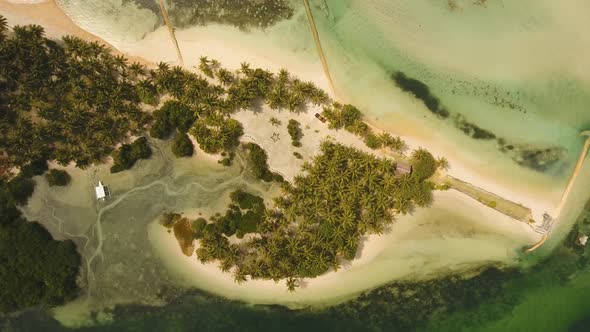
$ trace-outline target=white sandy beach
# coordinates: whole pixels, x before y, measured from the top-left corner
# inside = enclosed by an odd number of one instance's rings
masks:
[[[515,224],[513,220],[491,209],[482,210],[478,203],[455,191],[436,192],[434,206],[435,216],[431,210],[419,210],[414,215],[402,216],[387,234],[380,236],[370,235],[363,244],[356,259],[339,270],[313,279],[304,279],[301,288],[292,294],[287,291],[284,282],[254,280],[240,285],[233,282],[232,274],[220,272],[216,263],[201,264],[195,256],[189,257],[183,255],[174,235],[156,221],[150,224],[148,231],[149,239],[169,270],[177,275],[188,286],[195,286],[226,297],[257,303],[279,303],[295,307],[308,304],[334,303],[351,297],[366,289],[372,288],[396,279],[410,278],[414,280],[445,272],[473,267],[486,263],[497,262],[511,263],[517,256],[522,244],[535,242],[535,236],[526,225],[519,223]],[[479,216],[472,220],[474,214]]]
[[[291,304],[328,301],[353,295],[367,288],[374,287],[400,277],[410,277],[418,270],[424,273],[479,265],[486,262],[513,262],[521,248],[536,242],[539,236],[526,225],[515,221],[455,191],[436,192],[434,208],[418,210],[414,215],[402,217],[389,234],[379,237],[373,236],[365,243],[358,259],[345,269],[305,282],[304,287],[293,294],[288,293],[285,286],[271,281],[250,281],[242,285],[234,284],[232,277],[218,270],[215,264],[201,265],[195,258],[183,256],[173,235],[154,221],[148,232],[150,240],[165,262],[189,284],[228,297],[265,303],[286,302]],[[329,92],[329,85],[323,74],[319,60],[305,52],[300,53],[302,57],[293,57],[293,50],[269,49],[259,43],[261,31],[247,35],[236,29],[214,25],[181,31],[176,34],[188,70],[198,65],[199,56],[204,55],[218,60],[228,69],[237,69],[242,61],[274,71],[284,67],[300,79],[312,81]],[[285,110],[278,113],[265,108],[262,113],[240,112],[235,116],[245,127],[245,141],[250,137],[268,151],[270,167],[290,178],[296,174],[302,162],[292,157],[292,151],[298,151],[307,158],[317,153],[321,139],[326,135],[326,128],[313,115],[314,111],[294,115]],[[524,182],[488,169],[477,160],[477,155],[465,160],[464,155],[454,151],[460,147],[432,133],[424,134],[425,129],[406,117],[397,126],[404,129],[402,138],[413,148],[426,147],[437,157],[446,156],[451,165],[450,174],[531,208],[536,218],[558,204],[559,188],[555,192],[539,191],[536,186],[523,186]],[[10,24],[38,23],[47,27],[47,36],[54,37],[71,34],[90,40],[100,40],[74,25],[52,2],[25,6],[0,2],[0,10],[8,19]],[[162,27],[135,44],[119,49],[124,53],[153,63],[161,61],[175,63],[176,55],[166,28]],[[290,118],[298,119],[303,129],[302,149],[292,148],[285,126]],[[337,141],[368,150],[360,140],[343,131],[330,133]],[[271,127],[268,120],[272,115],[284,122],[280,128]],[[270,133],[275,130],[280,133],[281,139],[277,144],[270,139]],[[452,210],[458,220],[444,220]],[[413,138],[412,131],[419,133],[420,138]],[[372,125],[379,126],[379,122],[371,120]]]

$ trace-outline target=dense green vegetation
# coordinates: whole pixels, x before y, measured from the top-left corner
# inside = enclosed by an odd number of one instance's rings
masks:
[[[80,258],[72,241],[54,241],[49,232],[38,223],[25,220],[16,206],[24,204],[33,192],[34,184],[33,180],[22,175],[9,180],[0,177],[0,283],[2,287],[0,294],[0,313],[10,312],[37,305],[56,305],[76,297],[78,290],[76,279],[80,264]]]
[[[178,133],[174,139],[172,145],[172,150],[173,154],[177,157],[189,157],[193,155],[194,149],[193,145],[189,137],[186,133]]]
[[[300,127],[300,123],[294,119],[290,119],[287,126],[288,132],[292,140],[292,145],[296,147],[300,147],[302,145],[301,144],[300,140],[302,136],[302,132]]]
[[[138,133],[149,118],[138,106],[140,101],[134,85],[135,79],[133,75],[128,74],[126,61],[123,57],[111,55],[105,47],[96,43],[88,43],[74,37],[64,37],[60,44],[44,38],[44,30],[38,26],[16,26],[9,36],[5,23],[0,28],[0,116],[0,154],[6,154],[13,166],[22,166],[41,158],[57,160],[63,166],[74,160],[80,168],[98,161],[110,153],[113,145],[127,137],[128,133]]]
[[[66,186],[71,180],[71,178],[67,171],[63,170],[51,169],[45,176],[45,177],[48,182],[50,186]]]
[[[199,67],[203,74],[218,81],[219,86],[196,74],[160,62],[157,69],[149,70],[138,64],[129,65],[124,57],[112,55],[101,46],[66,36],[62,46],[42,37],[42,29],[35,27],[16,28],[14,37],[2,39],[1,83],[7,86],[0,95],[0,106],[7,110],[2,116],[0,125],[10,130],[1,134],[9,142],[0,146],[14,165],[33,173],[44,173],[47,159],[55,159],[62,163],[76,162],[80,168],[98,161],[112,151],[114,145],[131,135],[141,133],[150,122],[150,116],[140,110],[142,104],[158,105],[160,100],[167,100],[154,114],[150,133],[157,138],[167,138],[176,130],[173,153],[185,156],[192,147],[186,132],[192,134],[204,152],[225,154],[230,162],[244,128],[230,116],[233,112],[266,102],[272,109],[287,109],[292,112],[303,111],[308,104],[322,105],[332,128],[343,128],[358,135],[375,148],[384,147],[401,150],[404,142],[387,134],[375,135],[363,120],[360,111],[352,105],[334,104],[329,108],[327,94],[312,83],[292,78],[285,69],[276,74],[243,63],[240,69],[233,73],[221,67],[217,61],[203,58]],[[211,223],[196,220],[191,227],[202,241],[197,255],[202,261],[219,260],[224,270],[232,270],[238,283],[248,278],[287,279],[287,287],[292,291],[297,285],[297,278],[318,276],[331,269],[338,269],[343,260],[354,259],[361,235],[382,232],[393,222],[392,212],[408,213],[414,205],[427,206],[432,200],[432,184],[426,180],[431,171],[432,156],[420,150],[421,157],[414,159],[415,174],[395,177],[395,163],[338,144],[323,142],[321,154],[303,168],[304,173],[289,183],[283,182],[284,194],[275,199],[273,210],[267,210],[262,199],[245,192],[232,193],[232,202],[225,214],[212,216]],[[137,160],[150,157],[151,150],[144,136],[129,144],[123,144],[113,155],[115,163],[110,172],[120,172],[133,166]],[[266,181],[284,182],[282,176],[269,170],[265,150],[253,143],[244,144],[247,163],[256,178]],[[23,205],[35,186],[29,178],[21,176],[10,181],[12,199]],[[295,142],[301,137],[300,125],[290,120],[289,131]],[[249,233],[257,234],[239,244],[229,244],[227,236],[242,236]],[[17,50],[32,48],[31,57]],[[174,224],[178,217],[171,215],[168,223]],[[17,145],[25,154],[17,155]]]
[[[140,134],[150,122],[149,113],[140,111],[143,104],[157,105],[162,98],[166,97],[162,106],[153,113],[154,121],[149,132],[154,138],[168,138],[176,128],[181,133],[190,132],[205,152],[211,153],[230,152],[239,145],[239,137],[244,133],[241,124],[229,116],[236,110],[249,108],[259,102],[267,102],[274,108],[287,108],[293,111],[302,110],[308,102],[318,105],[328,101],[327,95],[313,84],[293,78],[284,70],[277,75],[244,63],[239,71],[233,72],[221,67],[217,61],[204,58],[200,67],[204,74],[216,78],[221,85],[212,84],[200,75],[161,63],[154,69],[148,69],[137,63],[128,64],[124,56],[113,56],[108,49],[96,43],[89,43],[75,37],[66,37],[59,43],[43,38],[43,28],[36,26],[16,27],[9,37],[5,25],[1,27],[0,55],[0,106],[4,111],[0,116],[0,152],[9,158],[10,166],[22,167],[35,161],[55,160],[64,165],[74,161],[79,168],[98,162],[112,151],[114,145],[128,138],[130,134]],[[133,162],[122,153],[120,166],[115,171],[123,170]]]
[[[233,160],[235,157],[235,152],[231,151],[233,152],[225,153],[227,152],[222,152],[221,155],[223,158],[220,160],[217,162],[224,166],[230,166],[233,164]]]
[[[208,244],[215,244],[207,240],[212,237],[217,237],[223,235],[229,237],[235,234],[238,238],[242,238],[246,234],[256,232],[258,225],[265,217],[264,199],[241,190],[236,190],[230,194],[231,202],[228,209],[224,215],[215,215],[210,218],[211,222],[211,226],[206,226],[202,227],[202,237],[194,237],[205,239],[200,243],[204,244],[201,251],[197,251],[198,258],[207,257],[212,252],[212,248]],[[194,227],[198,230],[202,226],[199,225]]]
[[[26,177],[31,177],[41,175],[47,171],[48,169],[46,158],[40,157],[40,158],[20,167],[20,175]]]
[[[212,120],[198,121],[192,129],[190,133],[196,138],[202,150],[208,153],[218,153],[222,151],[231,150],[239,145],[239,138],[243,133],[242,125],[236,120],[230,118],[217,123]]]
[[[152,153],[151,149],[145,137],[140,137],[130,144],[124,144],[115,152],[113,156],[114,160],[114,165],[110,168],[111,173],[115,173],[123,171],[131,168],[138,160],[142,159],[146,159],[150,157]]]
[[[381,233],[395,221],[392,211],[407,214],[414,205],[422,207],[431,204],[433,184],[425,180],[428,174],[432,174],[432,156],[424,150],[414,152],[414,175],[395,176],[396,163],[389,159],[380,159],[352,148],[325,141],[320,149],[322,153],[314,158],[313,162],[304,164],[303,174],[295,177],[293,183],[284,182],[282,195],[274,199],[274,208],[265,210],[262,200],[242,192],[232,193],[232,201],[238,203],[231,205],[225,215],[216,217],[214,222],[219,231],[211,231],[212,226],[206,226],[200,241],[201,247],[196,254],[202,262],[218,260],[224,272],[232,269],[236,282],[244,282],[248,276],[253,279],[287,279],[287,288],[295,290],[298,278],[319,276],[331,269],[338,269],[344,260],[352,260],[356,254],[361,236],[366,234]],[[247,217],[241,210],[252,206],[256,212],[256,228],[253,214],[250,232],[257,232],[258,236],[237,244],[230,244],[227,238],[239,225],[236,220]]]
[[[192,126],[196,119],[195,113],[190,106],[176,100],[168,100],[163,104],[161,108],[154,112],[154,122],[150,131],[150,135],[155,138],[164,139],[170,136],[175,128],[181,133],[186,133]]]
[[[271,109],[287,109],[292,112],[301,111],[305,105],[307,100],[315,105],[322,105],[329,101],[327,94],[323,90],[319,89],[311,82],[303,82],[296,78],[291,77],[287,70],[281,69],[274,80],[272,85],[266,91],[266,99]]]
[[[432,176],[435,172],[439,164],[435,158],[426,150],[421,148],[413,151],[411,156],[411,160],[413,167],[413,171],[411,176],[423,180],[427,179]]]
[[[32,179],[22,174],[11,179],[6,185],[7,189],[10,194],[10,198],[9,202],[11,202],[17,205],[25,205],[30,197],[34,191],[35,183]]]
[[[254,143],[248,143],[242,144],[247,154],[247,160],[249,168],[252,170],[256,178],[267,182],[274,181],[282,182],[282,176],[278,174],[274,173],[269,170],[267,160],[268,158],[266,153],[261,147]]]
[[[362,120],[362,113],[355,106],[347,104],[343,105],[336,102],[330,107],[325,105],[322,114],[329,123],[329,128],[334,129],[344,129],[362,138],[367,146],[372,149],[376,149],[384,147],[388,148],[395,152],[403,152],[406,148],[405,142],[398,137],[394,137],[388,133],[382,133],[378,135],[374,134],[370,127]]]

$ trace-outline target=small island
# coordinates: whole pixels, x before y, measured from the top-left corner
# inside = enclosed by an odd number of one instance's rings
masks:
[[[364,235],[386,233],[398,215],[428,207],[433,202],[433,190],[445,190],[454,185],[443,173],[448,164],[444,157],[436,158],[424,148],[415,148],[412,152],[401,138],[369,126],[358,107],[333,101],[328,94],[313,83],[300,80],[285,69],[273,72],[244,63],[236,70],[227,69],[214,59],[200,57],[199,72],[161,62],[156,65],[128,62],[127,58],[96,42],[87,42],[77,37],[67,36],[57,41],[46,38],[41,26],[16,26],[10,30],[2,18],[0,28],[1,80],[0,105],[5,111],[0,119],[0,153],[5,171],[1,174],[9,213],[25,203],[34,190],[36,176],[45,174],[48,160],[62,166],[73,165],[80,168],[109,163],[111,173],[124,172],[152,156],[152,140],[172,140],[168,148],[177,158],[191,158],[196,154],[211,154],[223,166],[232,166],[237,156],[251,176],[264,185],[280,186],[279,193],[272,197],[262,197],[244,188],[232,192],[227,210],[193,220],[176,211],[164,214],[162,224],[173,231],[184,255],[194,255],[202,263],[215,262],[239,283],[252,279],[284,281],[289,291],[294,291],[304,278],[314,278],[340,268],[356,258]],[[62,302],[75,296],[79,286],[74,281],[81,264],[74,245],[45,237],[48,247],[64,252],[67,275],[58,275],[61,283],[50,291],[60,295],[40,295],[23,303],[17,301],[16,294],[9,294],[3,310],[14,310],[37,304]],[[258,142],[245,133],[253,129],[263,131],[274,143],[284,138],[290,150],[268,153],[266,142]],[[52,170],[45,176],[49,184],[66,185],[70,180],[67,172]],[[245,114],[253,114],[260,110],[272,119],[255,125],[241,121]],[[26,221],[17,212],[5,226],[13,233]],[[320,126],[313,130],[292,117],[306,113]],[[27,264],[15,267],[26,282],[37,283]],[[289,170],[270,167],[276,157],[289,163]],[[490,195],[481,189],[462,183],[473,195]],[[14,282],[4,273],[1,281]],[[55,277],[50,269],[46,278]],[[13,245],[24,246],[23,241]]]

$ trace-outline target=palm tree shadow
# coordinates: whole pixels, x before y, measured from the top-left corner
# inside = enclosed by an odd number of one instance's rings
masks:
[[[308,287],[309,286],[309,282],[306,280],[302,278],[300,279],[298,279],[297,282],[299,286],[299,288],[304,289]]]
[[[254,113],[256,114],[264,112],[263,111],[263,107],[265,104],[264,100],[261,98],[257,98],[251,102],[249,109],[250,110]]]
[[[296,108],[294,113],[299,114],[303,113],[307,113],[309,109],[309,105],[306,103],[302,103]]]
[[[369,237],[368,236],[364,236],[360,238],[359,243],[357,248],[357,252],[353,260],[357,260],[361,258],[362,256],[363,251],[367,242],[369,241]],[[381,236],[385,236],[392,232],[392,225],[389,225],[384,229],[382,234],[378,235]],[[341,262],[343,263],[342,267],[349,267],[352,262],[353,261],[347,261],[345,262]]]

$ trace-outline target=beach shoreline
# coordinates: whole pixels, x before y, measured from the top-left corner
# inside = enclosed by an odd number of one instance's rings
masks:
[[[255,52],[255,45],[248,46],[249,40],[241,40],[241,35],[234,33],[223,39],[217,37],[228,30],[218,26],[189,29],[177,32],[180,48],[192,56],[186,60],[185,67],[190,69],[198,65],[199,55],[205,55],[218,60],[229,69],[237,69],[242,61],[250,62],[254,66],[265,68],[274,71],[284,67],[294,75],[306,81],[312,81],[326,91],[330,91],[328,81],[323,75],[319,60],[308,59],[296,61],[286,52]],[[78,27],[52,2],[26,5],[19,5],[2,2],[0,8],[11,24],[26,24],[35,23],[45,26],[49,37],[58,38],[69,33],[87,40],[97,41],[108,45],[108,43]],[[448,151],[435,150],[430,151],[437,157],[446,156],[451,162],[451,169],[449,173],[505,197],[522,203],[532,208],[536,216],[550,208],[552,203],[537,197],[535,192],[527,192],[524,187],[519,192],[499,185],[492,179],[479,176],[456,157],[449,157]],[[235,117],[245,125],[245,134],[254,137],[269,154],[269,163],[271,167],[293,177],[300,167],[284,158],[284,151],[278,147],[274,149],[266,136],[257,136],[257,126],[269,126],[268,121],[261,121],[254,116],[268,117],[273,116],[280,117],[285,125],[289,117],[296,117],[285,111],[280,114],[264,111],[257,115],[246,112],[239,112]],[[166,27],[162,27],[147,35],[142,42],[130,48],[118,50],[132,59],[141,59],[142,63],[152,65],[160,61],[176,63],[176,51],[171,47]],[[366,241],[362,256],[351,264],[351,268],[357,269],[375,259],[389,243],[386,235]],[[313,116],[313,111],[308,111],[297,116],[304,126],[309,124],[309,135],[303,137],[303,145],[308,147],[306,158],[316,153],[319,144],[311,133],[322,126]],[[283,284],[276,285],[273,281],[247,282],[243,287],[253,294],[264,289],[271,291],[267,298],[275,298],[289,294]],[[323,294],[315,292],[315,288],[327,287],[335,283],[337,278],[348,269],[331,273],[308,282],[303,290],[298,290],[294,296],[304,296],[307,288],[310,293]],[[503,231],[519,235],[524,238],[522,246],[534,243],[536,235],[528,226],[514,221],[514,225],[507,223],[503,224]],[[200,273],[233,285],[233,281],[230,274],[223,273],[213,264],[204,265]],[[489,216],[491,227],[500,227],[493,224],[496,211],[475,202],[481,216]],[[429,148],[429,142],[403,136],[410,148],[424,147]],[[349,133],[340,131],[333,134],[339,141],[356,142],[355,147],[366,149],[361,146],[358,139],[346,138]],[[183,257],[176,242],[177,253],[165,248],[161,250],[164,261],[176,258],[169,255]],[[162,235],[151,235],[153,239],[152,243],[168,243]],[[193,262],[187,264],[187,271],[195,270],[196,258],[192,257]],[[164,42],[168,45],[164,48],[156,46]],[[227,48],[228,43],[232,45],[231,53]]]
[[[394,280],[425,280],[450,273],[460,273],[488,264],[512,265],[519,254],[516,247],[508,248],[518,241],[531,245],[537,239],[522,222],[516,229],[510,219],[491,209],[483,212],[481,219],[474,226],[465,221],[457,222],[458,232],[446,232],[444,220],[422,220],[429,210],[424,209],[416,215],[401,216],[387,234],[366,236],[354,260],[343,264],[342,268],[337,271],[330,271],[316,278],[301,280],[301,287],[292,293],[287,291],[284,279],[276,283],[271,280],[249,280],[242,284],[236,284],[231,273],[221,271],[218,267],[218,262],[204,264],[200,263],[195,255],[188,257],[183,255],[174,234],[155,220],[148,225],[148,238],[156,252],[170,271],[176,275],[186,287],[197,287],[230,299],[246,301],[259,304],[281,304],[293,308],[311,305],[332,305],[349,299],[366,290],[378,287]],[[464,213],[466,218],[474,211],[478,211],[477,203],[457,191],[435,192],[435,199],[442,205],[451,203],[464,205],[469,208]],[[485,239],[483,243],[471,238],[472,226],[479,230]],[[185,211],[184,217],[197,217],[197,211]],[[512,238],[505,241],[505,247],[497,244],[498,237]],[[432,242],[431,246],[420,247],[415,244],[423,241]],[[397,265],[393,266],[389,264],[392,255],[396,256]],[[462,246],[478,245],[477,249],[467,250]],[[497,225],[489,225],[488,218],[494,218]],[[374,271],[369,278],[366,274],[367,269]],[[422,265],[429,267],[421,270],[415,267]],[[442,256],[440,250],[448,250]],[[461,262],[453,264],[453,260]],[[379,265],[376,269],[373,264]],[[420,224],[416,224],[420,218]]]

